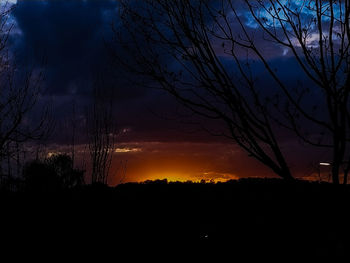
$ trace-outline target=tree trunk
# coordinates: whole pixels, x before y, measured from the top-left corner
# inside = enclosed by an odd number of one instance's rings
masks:
[[[339,184],[339,162],[337,161],[333,163],[332,166],[332,180],[333,184]]]
[[[346,185],[347,183],[349,170],[347,167],[344,171],[344,175],[343,184]]]
[[[295,181],[295,179],[292,175],[289,168],[287,167],[289,166],[287,166],[280,168],[279,171],[275,171],[277,175],[278,175],[282,178],[287,181],[291,181],[289,182]]]

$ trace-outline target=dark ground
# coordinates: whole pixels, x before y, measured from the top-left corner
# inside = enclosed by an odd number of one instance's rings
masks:
[[[170,183],[157,181],[140,184],[125,184],[112,188],[101,185],[88,186],[52,193],[1,192],[1,241],[7,245],[2,247],[3,252],[9,247],[37,255],[42,255],[44,251],[51,257],[67,255],[72,253],[88,256],[93,254],[102,256],[111,255],[117,260],[121,254],[143,258],[162,254],[167,256],[162,262],[167,262],[174,257],[182,255],[191,255],[195,258],[205,258],[214,257],[213,262],[234,262],[238,257],[264,259],[277,258],[281,263],[291,258],[302,259],[306,257],[317,258],[333,258],[349,257],[350,253],[350,187],[304,182],[289,183],[275,179],[249,179],[216,184]],[[225,261],[218,260],[219,257],[226,257]]]

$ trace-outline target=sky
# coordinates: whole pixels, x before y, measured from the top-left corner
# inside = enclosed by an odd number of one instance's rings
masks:
[[[14,24],[9,42],[11,52],[19,65],[25,69],[31,67],[44,70],[45,74],[43,100],[52,105],[56,126],[56,130],[46,145],[48,153],[65,152],[69,147],[69,126],[71,122],[73,105],[76,109],[76,121],[78,129],[77,148],[83,159],[88,157],[83,153],[86,148],[86,142],[84,134],[85,112],[89,105],[94,84],[99,76],[103,76],[105,87],[113,91],[114,96],[115,120],[121,132],[117,140],[110,180],[110,184],[114,185],[121,181],[143,181],[148,179],[191,180],[197,181],[201,179],[227,180],[245,177],[274,176],[273,173],[248,156],[228,139],[212,136],[200,129],[200,125],[214,127],[219,124],[192,115],[184,109],[170,96],[164,91],[138,86],[132,80],[139,77],[127,73],[115,63],[107,47],[113,38],[112,24],[118,28],[119,24],[117,17],[118,1],[108,0],[93,1],[89,0],[33,1],[29,0],[21,1],[11,0],[8,4],[17,4],[8,23]],[[289,150],[291,169],[296,175],[308,177],[315,173],[317,169],[312,165],[315,161],[323,158],[324,152],[311,153],[308,148],[304,148],[286,135],[281,147]],[[285,81],[293,81],[301,74],[285,51],[266,46],[271,58],[282,73]],[[267,86],[269,81],[264,75],[264,70],[258,64],[256,68],[262,83]],[[121,163],[127,164],[125,178],[121,172]]]

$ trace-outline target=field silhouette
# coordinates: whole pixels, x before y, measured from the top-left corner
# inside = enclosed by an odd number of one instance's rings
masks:
[[[142,183],[127,183],[114,187],[98,184],[81,186],[54,192],[35,192],[31,191],[1,192],[2,208],[2,237],[10,244],[33,246],[46,251],[53,249],[66,254],[70,249],[85,254],[93,252],[103,255],[107,253],[121,253],[128,249],[136,253],[142,249],[155,256],[167,250],[167,255],[183,253],[188,250],[193,254],[204,258],[211,255],[234,259],[239,256],[260,258],[281,257],[285,258],[309,256],[313,258],[324,257],[336,258],[346,256],[349,250],[348,203],[350,196],[349,187],[299,181],[293,183],[278,179],[244,179],[223,183],[192,183],[168,182],[164,180],[149,181]]]

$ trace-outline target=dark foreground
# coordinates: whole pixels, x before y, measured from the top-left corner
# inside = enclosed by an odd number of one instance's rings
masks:
[[[239,257],[250,258],[275,258],[283,262],[290,258],[301,259],[305,257],[318,258],[333,258],[350,257],[350,187],[302,182],[288,183],[281,180],[252,180],[214,184],[169,183],[158,181],[141,184],[126,184],[113,188],[98,185],[51,193],[1,193],[1,241],[6,243],[6,250],[10,247],[20,252],[24,250],[37,256],[46,253],[52,258],[69,254],[112,256],[116,261],[123,254],[128,256],[145,258],[150,256],[165,255],[163,262],[167,262],[174,257],[182,255],[192,256],[196,259],[214,257],[213,262],[232,262]],[[230,261],[220,261],[220,257],[224,257]]]

